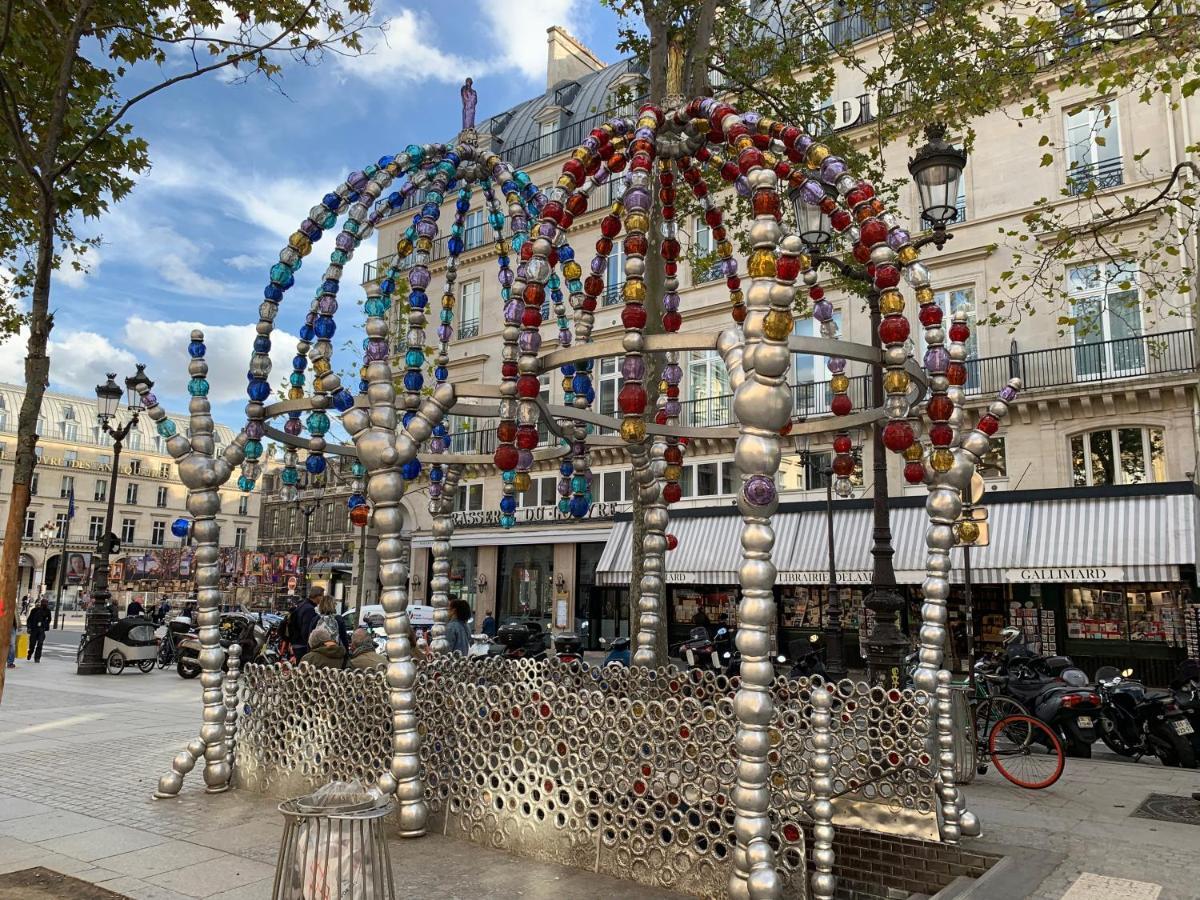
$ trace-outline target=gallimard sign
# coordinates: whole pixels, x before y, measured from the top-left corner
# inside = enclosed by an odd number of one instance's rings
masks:
[[[1124,568],[1116,567],[1048,567],[1044,568],[1004,569],[1004,581],[1011,583],[1038,583],[1049,582],[1072,583],[1107,582],[1118,582],[1126,580]]]
[[[568,514],[561,513],[556,506],[521,507],[514,513],[517,525],[532,525],[581,521]],[[500,526],[500,512],[495,509],[483,511],[457,511],[452,514],[453,521],[456,527],[473,527]],[[632,508],[630,503],[593,503],[585,519],[610,519],[622,512],[627,512]]]

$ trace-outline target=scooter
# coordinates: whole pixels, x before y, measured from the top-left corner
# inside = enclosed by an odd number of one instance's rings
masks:
[[[599,642],[601,647],[609,650],[604,661],[604,666],[615,665],[628,667],[631,663],[631,639],[627,637],[618,637],[611,640],[601,638]]]
[[[552,641],[556,658],[561,663],[583,662],[583,651],[582,640],[578,635],[571,633],[561,633],[553,636]]]
[[[1193,745],[1195,730],[1185,711],[1177,704],[1174,692],[1148,690],[1142,683],[1131,678],[1132,670],[1127,668],[1122,672],[1111,666],[1104,666],[1097,672],[1096,681],[1105,706],[1099,720],[1101,739],[1112,752],[1138,760],[1144,756],[1153,754],[1166,766],[1197,768],[1197,760]]]
[[[819,634],[813,633],[805,640],[794,640],[789,645],[789,651],[794,661],[786,676],[790,679],[819,677],[824,678],[826,674],[824,655],[824,648]]]

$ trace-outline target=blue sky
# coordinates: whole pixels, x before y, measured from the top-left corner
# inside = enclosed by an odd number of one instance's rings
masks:
[[[109,369],[131,374],[134,360],[147,363],[160,399],[173,410],[186,410],[185,346],[190,329],[200,324],[208,333],[213,401],[220,421],[239,427],[254,322],[267,270],[308,209],[349,172],[412,143],[449,139],[459,130],[459,85],[468,74],[476,80],[480,120],[545,90],[546,27],[563,24],[605,61],[615,61],[616,18],[593,0],[406,0],[378,0],[387,34],[370,38],[374,51],[358,59],[327,58],[318,68],[288,67],[279,90],[260,80],[234,85],[212,76],[175,87],[140,106],[132,121],[149,143],[153,167],[129,196],[93,228],[104,237],[86,275],[68,271],[55,277],[51,306],[58,311],[51,343],[51,388],[90,395]],[[294,336],[331,247],[320,243],[282,307],[278,325]],[[338,338],[351,337],[360,264],[377,256],[373,237],[348,267]],[[0,380],[23,383],[24,335],[0,345]],[[276,331],[273,377],[289,372],[295,341]]]

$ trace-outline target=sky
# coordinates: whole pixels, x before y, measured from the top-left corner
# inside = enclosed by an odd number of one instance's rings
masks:
[[[86,253],[87,275],[66,268],[56,274],[52,288],[51,389],[91,396],[107,370],[131,375],[135,362],[146,363],[161,403],[173,411],[186,411],[186,343],[193,327],[206,332],[213,408],[219,420],[238,429],[243,422],[247,363],[267,270],[309,209],[351,172],[414,143],[448,140],[460,130],[459,85],[470,75],[479,94],[478,121],[545,91],[546,28],[562,24],[605,62],[616,61],[616,16],[593,0],[377,0],[376,22],[385,23],[385,34],[369,37],[370,52],[358,58],[328,57],[319,67],[288,66],[277,89],[261,79],[239,84],[211,76],[172,87],[138,107],[132,118],[137,133],[148,140],[152,165],[129,196],[100,221],[84,226],[104,239],[97,251]],[[273,341],[273,383],[290,373],[296,334],[333,243],[328,238],[317,245],[282,304]],[[347,265],[336,345],[351,334],[362,264],[380,256],[373,236]],[[0,381],[23,384],[24,333],[0,345]]]

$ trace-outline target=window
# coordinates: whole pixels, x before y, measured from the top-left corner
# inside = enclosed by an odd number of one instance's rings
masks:
[[[172,463],[160,463],[158,474],[160,478],[171,478],[171,471]],[[219,452],[215,455],[220,456]]]
[[[481,482],[471,484],[459,484],[456,494],[456,511],[481,511],[483,506],[483,486]]]
[[[159,520],[153,520],[152,525],[151,544],[154,546],[163,546],[165,537],[165,521]]]
[[[730,404],[731,400],[728,373],[724,363],[718,353],[714,351],[694,351],[689,355],[688,368],[688,402],[681,418],[681,424],[688,426],[701,426],[720,425],[730,421]]]
[[[804,469],[804,490],[823,490],[828,487],[831,475],[830,471],[833,456],[832,451],[809,452],[801,457],[801,464]],[[850,483],[854,486],[863,486],[863,472],[861,459],[856,456],[855,461],[855,468],[849,478]]]
[[[558,500],[557,491],[557,477],[551,476],[531,480],[529,489],[518,496],[518,502],[520,507],[538,507],[555,506]]]
[[[326,505],[325,512],[325,526],[324,530],[328,533],[335,532],[335,521],[337,504],[332,502]]]
[[[78,440],[79,428],[74,409],[70,404],[63,407],[63,421],[60,423],[62,435],[64,439],[73,441]]]
[[[718,494],[719,476],[719,466],[717,462],[699,463],[695,467],[695,484],[697,496],[713,496]]]
[[[7,446],[5,442],[0,442],[0,459],[6,458],[7,453]],[[3,427],[1,423],[0,427]]]
[[[29,484],[31,496],[37,496],[40,478],[39,473],[34,472],[31,476]]]
[[[122,520],[121,533],[121,540],[123,544],[131,544],[135,541],[136,529],[136,519],[130,518],[125,518]]]
[[[157,488],[156,505],[159,508],[165,508],[168,504],[168,488],[165,486],[160,486]]]
[[[736,493],[740,491],[741,483],[741,479],[733,462],[723,462],[721,465],[721,493],[727,495]]]
[[[89,524],[88,535],[89,541],[96,542],[100,541],[104,535],[104,524],[105,520],[103,516],[95,515],[89,517]]]
[[[1070,441],[1074,485],[1133,484],[1166,481],[1163,428],[1122,427],[1091,432],[1074,436]]]
[[[0,396],[0,429],[4,429],[7,428],[7,411],[6,402],[3,396]]]
[[[64,453],[64,466],[69,467],[76,467],[78,464],[78,452],[75,450],[66,450]]]
[[[73,495],[74,489],[74,476],[63,476],[60,487],[60,498],[64,499]]]
[[[705,263],[693,266],[692,273],[692,284],[700,284],[718,280],[723,276],[717,260],[709,259],[715,251],[715,242],[713,238],[712,230],[702,217],[696,217],[694,221],[694,240],[693,247],[695,255],[704,259]]]
[[[36,531],[36,512],[32,510],[26,510],[23,531],[24,538],[31,539],[35,537]]]
[[[1120,186],[1123,182],[1123,172],[1118,129],[1116,102],[1083,108],[1068,114],[1066,120],[1066,140],[1068,192],[1073,196]]]
[[[247,527],[237,527],[235,530],[234,547],[237,549],[245,549],[247,542]]]
[[[966,314],[966,321],[970,329],[970,335],[966,344],[968,355],[966,366],[968,374],[964,390],[969,393],[977,393],[980,389],[978,334],[976,328],[976,309],[973,288],[967,287],[936,292],[934,301],[941,308],[946,318],[947,328],[952,315],[961,312]],[[921,345],[925,348],[924,330],[919,328],[921,335]]]
[[[557,122],[553,120],[551,121],[543,122],[539,124],[539,156],[544,157],[552,155],[556,152],[557,146]]]
[[[136,505],[138,502],[138,484],[132,482],[127,485],[126,498],[125,503],[128,505]]]
[[[129,460],[128,467],[129,474],[141,474],[141,459],[134,458]],[[130,436],[131,437],[136,432],[132,432]]]
[[[612,306],[621,302],[623,286],[625,281],[625,265],[626,257],[623,242],[614,242],[613,252],[608,257],[604,292],[601,298],[601,306]]]
[[[93,498],[95,502],[104,502],[107,498],[107,491],[108,481],[101,479],[97,479],[94,484],[94,489]]]
[[[1136,584],[1116,584],[1110,583],[1072,586],[1067,588],[1067,638],[1079,640],[1136,641],[1154,641],[1177,647],[1185,647],[1186,637],[1184,610],[1189,599],[1188,587],[1152,582]],[[1106,652],[1122,652],[1117,647]]]
[[[621,501],[625,499],[623,490],[624,484],[621,471],[611,471],[600,474],[601,489],[600,500],[609,503]]]
[[[1077,378],[1084,379],[1137,373],[1145,369],[1145,349],[1140,336],[1142,332],[1142,314],[1137,283],[1138,269],[1131,262],[1083,265],[1068,270],[1068,279],[1074,322],[1074,361]]]
[[[602,415],[612,416],[616,415],[617,407],[617,400],[622,382],[619,359],[614,357],[600,359],[599,368],[599,376],[597,386],[598,410]]]
[[[635,85],[625,84],[613,88],[608,95],[608,106],[613,117],[633,117],[637,111],[636,92]]]
[[[239,497],[238,506],[238,515],[245,516],[249,514],[249,495],[243,495]]]
[[[487,225],[484,209],[479,209],[467,214],[464,221],[464,249],[469,250],[481,246],[485,243],[487,235]]]
[[[35,456],[37,461],[39,462],[43,459],[44,455],[44,447],[39,445],[35,447]]]
[[[460,293],[460,318],[459,337],[468,338],[478,336],[480,328],[481,308],[481,283],[478,278],[462,283]]]
[[[55,540],[62,540],[67,536],[69,528],[69,519],[67,513],[63,512],[61,513],[56,513],[55,520]]]
[[[1001,436],[992,436],[990,440],[990,451],[982,458],[981,473],[986,478],[1002,478],[1007,476],[1006,438]]]
[[[949,224],[961,223],[967,220],[966,183],[966,173],[964,172],[959,176],[956,200],[956,213],[955,217]],[[961,145],[955,148],[961,150]]]
[[[110,455],[106,454],[99,454],[96,458],[96,467],[105,470],[111,470],[112,460]]]
[[[800,403],[801,386],[827,382],[830,376],[826,366],[826,357],[796,353],[792,359],[792,383],[797,389],[797,402]],[[800,336],[821,338],[821,325],[814,317],[796,317],[793,327],[793,333]],[[841,311],[835,311],[833,319],[840,332],[843,320]],[[804,411],[802,403],[799,408]]]

